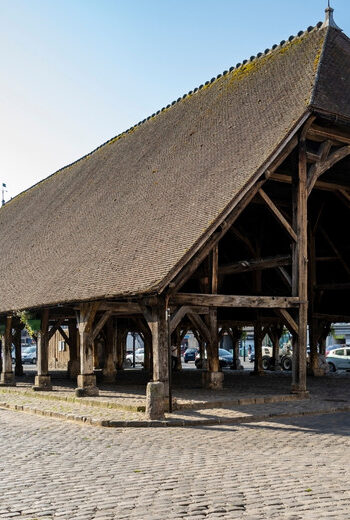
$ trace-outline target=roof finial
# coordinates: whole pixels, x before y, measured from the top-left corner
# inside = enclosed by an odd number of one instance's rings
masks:
[[[339,28],[334,21],[333,14],[334,10],[330,5],[330,0],[328,0],[328,6],[325,10],[326,15],[324,23],[323,22],[322,28],[327,27],[332,27],[340,31],[342,31],[343,30]]]

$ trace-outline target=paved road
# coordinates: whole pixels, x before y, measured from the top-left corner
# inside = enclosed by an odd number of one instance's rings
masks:
[[[138,519],[143,520],[185,519],[189,520],[216,519],[310,519],[323,518],[350,519],[350,414],[325,415],[243,425],[194,428],[182,428],[106,429],[80,426],[4,410],[0,410],[0,431],[1,447],[0,470],[0,518],[80,520]]]

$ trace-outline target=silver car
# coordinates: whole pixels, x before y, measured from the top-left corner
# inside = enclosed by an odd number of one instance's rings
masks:
[[[337,370],[350,370],[350,346],[344,346],[344,347],[331,350],[326,359],[329,366],[330,372],[334,372]]]

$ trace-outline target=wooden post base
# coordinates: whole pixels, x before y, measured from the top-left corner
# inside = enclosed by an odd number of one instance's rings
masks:
[[[103,383],[109,383],[107,384],[115,383],[116,381],[117,370],[107,370],[103,369],[102,372],[102,379]]]
[[[313,368],[309,368],[307,372],[309,376],[320,377],[324,377],[326,374],[326,369],[325,369],[321,367],[317,367]]]
[[[50,375],[36,375],[35,378],[34,386],[31,388],[35,391],[48,391],[52,390],[51,379]]]
[[[244,368],[241,364],[239,360],[234,360],[231,366],[230,365],[230,370],[243,371],[244,369]]]
[[[310,392],[305,389],[307,388],[300,386],[302,385],[293,384],[291,388],[291,393],[293,394],[297,394],[299,397],[304,398],[309,398],[310,394],[308,393]]]
[[[146,395],[146,415],[147,419],[153,420],[157,420],[164,419],[164,384],[161,382],[150,382],[147,384]]]
[[[16,365],[15,368],[15,376],[23,376],[23,366],[21,363],[20,365]]]
[[[78,359],[74,359],[76,360],[70,360],[68,363],[68,375],[70,379],[76,379],[79,374],[80,370],[80,364]]]
[[[282,368],[279,363],[274,364],[276,365],[271,365],[270,370],[273,371],[282,371]]]
[[[0,385],[1,386],[16,386],[16,384],[14,374],[13,372],[3,372],[2,374],[1,372]]]
[[[223,372],[206,371],[202,373],[202,383],[203,387],[208,389],[215,390],[222,390],[223,388],[224,375]]]
[[[77,382],[78,386],[75,391],[75,395],[78,397],[93,396],[99,396],[99,390],[96,385],[96,376],[93,374],[85,374],[83,375],[79,374],[77,378]]]
[[[263,377],[267,376],[267,373],[263,370],[254,370],[249,374],[252,376],[256,376]]]

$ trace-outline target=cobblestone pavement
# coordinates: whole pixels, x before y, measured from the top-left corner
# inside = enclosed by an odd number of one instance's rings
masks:
[[[201,375],[196,371],[189,382],[187,373],[174,388],[176,403],[174,413],[166,415],[166,422],[147,423],[143,410],[145,409],[144,386],[138,384],[101,386],[100,397],[88,398],[76,398],[74,394],[74,383],[63,379],[56,379],[52,392],[34,392],[31,388],[31,382],[24,378],[18,381],[16,388],[0,388],[0,408],[27,412],[71,421],[82,422],[96,426],[111,426],[115,427],[134,426],[140,427],[148,425],[159,426],[170,425],[179,427],[183,425],[190,426],[197,424],[229,424],[252,420],[263,420],[271,417],[321,413],[331,413],[335,411],[350,411],[350,373],[331,374],[325,378],[308,378],[308,385],[311,399],[290,401],[294,396],[290,394],[290,374],[273,373],[266,377],[253,377],[246,373],[239,374],[228,371],[225,375],[226,387],[221,391],[216,392],[205,390],[196,384],[196,377]],[[134,373],[134,384],[142,373]]]
[[[211,426],[191,428],[131,429],[112,429],[90,428],[4,410],[0,410],[1,457],[0,462],[0,519],[18,518],[24,520],[111,520],[134,519],[147,520],[182,519],[193,520],[242,518],[248,520],[283,519],[294,520],[323,518],[328,519],[348,520],[350,508],[350,489],[348,484],[350,475],[350,414],[324,415],[227,426]]]

